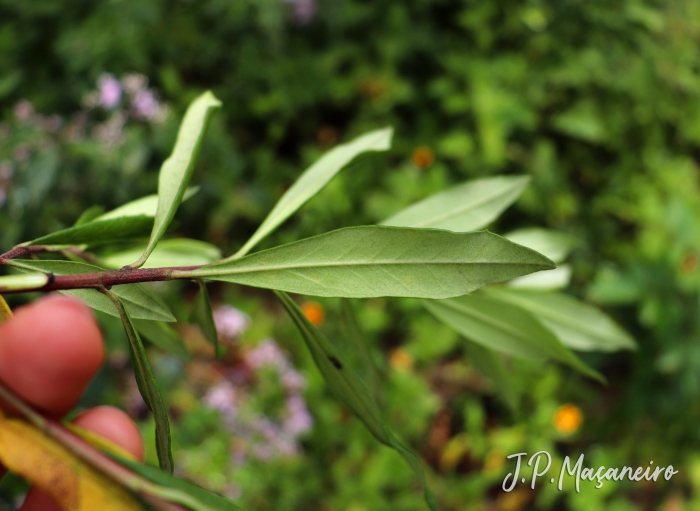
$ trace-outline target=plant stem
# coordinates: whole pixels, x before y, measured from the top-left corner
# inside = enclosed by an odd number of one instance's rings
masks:
[[[200,266],[192,266],[189,267],[155,268],[143,269],[131,269],[127,267],[117,270],[111,270],[88,273],[61,275],[50,273],[48,282],[43,287],[30,289],[16,288],[5,290],[0,283],[0,292],[4,294],[12,294],[30,291],[46,292],[60,290],[89,288],[98,289],[103,288],[108,289],[115,285],[174,280],[178,278],[192,278],[190,277],[180,277],[171,275],[175,271],[188,271],[200,268]],[[28,265],[23,265],[21,261],[11,260],[6,260],[3,264],[23,269],[37,271]]]
[[[22,257],[30,257],[35,254],[50,251],[51,248],[49,246],[37,245],[35,246],[16,246],[11,250],[1,255],[0,256],[0,265],[9,264],[8,261],[14,259]]]

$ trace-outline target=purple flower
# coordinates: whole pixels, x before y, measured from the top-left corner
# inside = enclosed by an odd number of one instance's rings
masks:
[[[235,412],[235,408],[236,392],[232,384],[226,381],[223,381],[210,389],[206,394],[203,399],[205,405],[224,414],[229,414]]]
[[[305,387],[306,381],[304,377],[298,372],[292,368],[288,368],[281,376],[281,380],[283,385],[287,390],[292,391],[297,391]]]
[[[142,74],[138,73],[130,73],[122,77],[122,83],[125,91],[129,94],[134,94],[146,88],[147,86],[148,80],[146,76]]]
[[[313,419],[308,410],[304,400],[300,395],[296,394],[290,396],[287,401],[287,410],[288,414],[283,423],[282,428],[288,434],[295,437],[310,430],[313,424]]]
[[[134,94],[131,104],[132,110],[134,117],[146,120],[153,120],[157,118],[160,112],[161,105],[157,100],[152,92],[148,90],[140,90]]]
[[[122,88],[120,82],[112,75],[104,72],[98,79],[99,105],[106,109],[112,109],[118,105],[122,95]]]
[[[33,115],[34,111],[32,103],[27,100],[21,100],[15,105],[14,112],[18,120],[22,121],[26,121]]]
[[[229,305],[224,305],[216,308],[213,313],[214,322],[219,336],[225,339],[231,340],[242,335],[248,327],[250,323],[250,319],[248,315],[234,307]]]
[[[315,15],[317,8],[315,0],[284,0],[292,6],[293,16],[296,22],[301,25],[305,25],[312,21]]]
[[[267,339],[262,342],[254,349],[245,354],[246,363],[256,370],[264,366],[269,366],[280,369],[285,369],[289,364],[283,353],[275,341],[271,339]]]

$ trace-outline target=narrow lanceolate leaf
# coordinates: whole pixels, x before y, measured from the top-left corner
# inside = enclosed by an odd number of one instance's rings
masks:
[[[84,211],[75,223],[74,228],[92,221],[104,213],[104,207],[97,205],[91,207]]]
[[[563,262],[577,243],[577,240],[571,236],[556,231],[540,228],[526,228],[513,231],[503,236],[513,242],[530,248],[544,255],[556,263]]]
[[[30,273],[32,274],[18,275],[9,275],[0,277],[0,293],[23,289],[29,290],[41,288],[47,284],[50,278],[44,273]]]
[[[158,195],[158,206],[149,244],[141,257],[132,266],[139,267],[143,265],[171,222],[177,209],[182,201],[201,147],[207,123],[213,111],[221,106],[221,102],[208,90],[190,104],[180,127],[174,149],[171,155],[162,165],[159,176]]]
[[[468,358],[472,366],[492,382],[497,393],[513,412],[516,410],[520,401],[520,397],[523,390],[504,363],[500,354],[479,344],[473,342],[465,343],[465,350]]]
[[[366,339],[358,323],[355,311],[349,299],[342,299],[341,304],[341,323],[343,332],[348,341],[351,350],[356,353],[363,370],[358,371],[360,375],[365,375],[371,390],[376,398],[378,394],[380,383],[379,375],[375,363],[373,359]]]
[[[367,386],[359,377],[321,331],[310,322],[292,299],[285,292],[275,292],[282,304],[298,328],[316,364],[332,392],[359,418],[380,442],[397,450],[417,475],[424,487],[426,501],[432,510],[437,510],[437,504],[434,496],[428,487],[423,466],[417,455],[403,446],[394,436],[385,423],[379,408]]]
[[[198,240],[177,238],[161,241],[152,252],[149,258],[142,267],[147,268],[177,267],[190,266],[200,266],[210,264],[221,259],[221,252],[218,247]],[[121,268],[131,263],[143,253],[145,247],[141,247],[110,254],[100,258],[100,263],[109,268]]]
[[[636,349],[636,344],[633,338],[619,326],[609,317],[600,311],[569,296],[559,293],[540,293],[506,289],[493,289],[488,291],[490,297],[519,307],[531,313],[556,335],[564,345],[572,349],[584,351],[596,350],[609,352],[624,349]]]
[[[161,394],[159,390],[143,345],[139,335],[123,304],[117,295],[110,291],[102,290],[105,295],[113,302],[119,313],[129,340],[130,352],[134,369],[135,376],[139,390],[146,404],[153,414],[156,427],[156,447],[160,468],[168,473],[172,473],[174,468],[171,447],[171,438],[169,420],[166,407]]]
[[[165,305],[138,284],[114,285],[112,290],[121,300],[132,318],[159,321],[174,322],[175,318]],[[104,271],[99,267],[84,263],[58,260],[12,260],[7,263],[21,271],[37,271],[44,272],[43,278],[47,278],[46,274],[67,275]],[[94,289],[75,289],[60,291],[61,293],[78,298],[94,309],[119,317],[119,313],[110,300],[101,293]]]
[[[83,244],[90,245],[113,242],[134,240],[147,237],[153,226],[153,217],[155,216],[158,203],[158,195],[151,195],[135,200],[107,213],[93,217],[99,207],[91,208],[82,215],[73,227],[55,232],[21,245],[79,245]],[[186,190],[183,201],[196,193],[197,187]]]
[[[132,319],[137,331],[158,347],[177,356],[186,362],[190,362],[192,358],[184,342],[173,328],[162,322],[136,319]]]
[[[184,479],[169,474],[149,465],[136,462],[113,453],[105,453],[109,456],[138,475],[159,486],[162,490],[158,492],[160,496],[164,497],[173,502],[180,504],[193,511],[243,511],[240,507],[225,497],[209,492],[198,486]]]
[[[198,325],[205,338],[214,346],[217,359],[223,355],[223,350],[219,343],[217,330],[215,325],[211,303],[208,291],[205,284],[201,279],[196,279],[200,289],[195,299],[194,308],[192,312],[191,319],[194,324]]]
[[[359,154],[369,151],[384,151],[389,149],[393,132],[393,128],[386,128],[365,134],[348,143],[340,145],[327,153],[319,160],[305,171],[279,201],[258,229],[240,250],[233,256],[229,260],[243,256],[260,241],[266,237],[318,192],[344,167]]]
[[[536,271],[554,268],[551,261],[540,254],[488,232],[458,233],[433,229],[416,229],[376,226],[364,226],[342,229],[250,255],[234,261],[216,264],[192,271],[172,271],[173,278],[204,278],[311,295],[355,298],[390,296],[441,298],[463,295],[489,283],[498,282]]]
[[[92,245],[111,242],[131,240],[147,236],[153,224],[153,218],[145,215],[114,218],[105,220],[97,220],[52,233],[29,242],[23,245],[76,245],[85,244]]]
[[[384,221],[382,225],[408,227],[439,228],[459,232],[479,230],[491,223],[509,206],[518,198],[529,181],[528,176],[500,176],[469,181],[433,195],[405,209]]]
[[[445,300],[424,300],[423,305],[439,319],[456,330],[466,338],[483,346],[506,354],[528,359],[551,359],[564,363],[593,378],[603,380],[601,375],[586,365],[560,342],[558,338],[532,315],[518,307],[502,302],[483,297],[462,296]]]
[[[158,194],[152,194],[129,202],[115,209],[101,215],[93,220],[98,221],[113,219],[123,217],[139,216],[143,215],[151,217],[155,217],[158,206]],[[183,197],[183,202],[198,192],[199,187],[189,187],[186,191]]]
[[[544,271],[527,275],[510,280],[505,284],[509,287],[543,291],[548,291],[562,289],[569,285],[571,278],[572,270],[569,265],[563,264],[552,270]]]

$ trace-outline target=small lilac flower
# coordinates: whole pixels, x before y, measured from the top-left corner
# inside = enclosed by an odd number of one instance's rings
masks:
[[[14,157],[16,161],[21,163],[28,160],[31,153],[30,147],[26,144],[20,144],[16,146],[14,153]]]
[[[286,433],[295,437],[310,430],[313,424],[313,419],[308,410],[304,399],[299,395],[291,395],[287,401],[287,407],[288,415],[284,420],[282,428]]]
[[[145,75],[138,73],[129,73],[123,77],[121,82],[123,87],[127,94],[134,94],[146,88],[148,83],[148,79]]]
[[[134,94],[131,104],[134,117],[146,120],[153,120],[158,117],[160,110],[160,104],[157,100],[152,92],[148,90],[140,90]]]
[[[281,380],[284,387],[289,391],[297,391],[305,387],[306,381],[304,377],[298,372],[292,368],[288,368],[281,376]]]
[[[12,177],[14,173],[14,169],[13,165],[11,161],[4,161],[0,163],[0,181],[9,181]]]
[[[98,79],[98,85],[99,97],[98,101],[100,106],[106,109],[112,109],[118,105],[122,95],[122,88],[120,82],[112,75],[104,72]]]
[[[248,327],[250,323],[250,317],[235,307],[228,305],[223,305],[216,308],[213,313],[214,322],[219,336],[225,339],[230,340],[242,335]]]
[[[254,349],[248,352],[245,356],[246,362],[255,369],[258,369],[263,366],[270,366],[276,368],[286,368],[288,362],[283,353],[275,341],[271,339],[267,339],[262,342]]]
[[[305,25],[312,21],[316,13],[317,7],[315,0],[284,0],[292,6],[293,17],[299,25]]]
[[[203,399],[204,404],[213,409],[225,414],[229,413],[235,410],[236,392],[232,384],[227,381],[222,381],[207,392]]]
[[[18,120],[22,121],[26,121],[34,114],[34,109],[32,103],[27,100],[21,100],[15,105],[14,112]]]

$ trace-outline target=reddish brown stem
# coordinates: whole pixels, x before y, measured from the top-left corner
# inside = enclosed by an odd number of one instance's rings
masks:
[[[132,269],[128,267],[117,270],[112,270],[90,273],[63,275],[55,275],[50,272],[48,283],[40,288],[31,289],[31,291],[42,292],[71,289],[94,288],[92,289],[104,288],[108,289],[115,285],[172,280],[171,274],[174,270],[181,271],[195,270],[201,266],[191,266],[189,267],[155,268],[151,269]],[[11,294],[28,291],[23,289],[0,290],[4,294]]]
[[[29,258],[34,254],[49,251],[49,247],[40,245],[34,246],[18,246],[0,256],[0,265],[7,264],[7,261],[18,258],[22,257]]]

